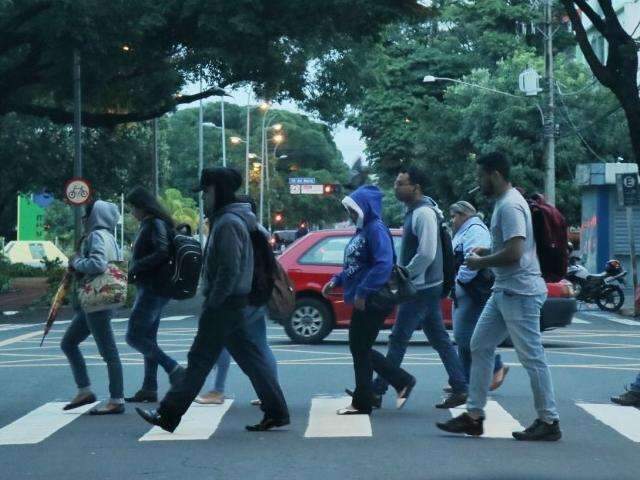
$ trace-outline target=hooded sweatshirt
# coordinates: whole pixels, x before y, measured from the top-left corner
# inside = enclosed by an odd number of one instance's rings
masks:
[[[383,194],[376,186],[366,185],[359,188],[341,202],[344,206],[357,212],[358,216],[356,233],[346,247],[343,271],[334,277],[332,281],[335,286],[342,286],[344,290],[344,299],[346,304],[353,304],[356,297],[366,299],[369,295],[378,291],[384,286],[389,279],[394,263],[394,252],[390,232],[381,219],[382,203]]]
[[[203,293],[206,299],[204,304],[205,308],[217,309],[231,297],[245,297],[250,293],[252,285],[254,265],[254,254],[249,232],[258,229],[258,224],[249,204],[245,203],[231,203],[216,211],[211,218],[212,226],[205,249],[203,280]]]
[[[92,276],[98,275],[106,271],[109,262],[122,261],[122,256],[113,233],[119,218],[118,206],[110,202],[99,200],[95,202],[85,225],[86,236],[82,243],[79,254],[71,261],[71,265],[77,272]]]

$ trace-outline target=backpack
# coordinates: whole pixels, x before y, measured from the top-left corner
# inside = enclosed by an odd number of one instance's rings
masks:
[[[294,286],[287,273],[277,259],[275,261],[275,268],[274,284],[272,294],[267,304],[269,318],[276,320],[285,320],[289,318],[294,311],[296,299]]]
[[[541,194],[535,194],[527,199],[531,212],[533,231],[538,256],[543,277],[546,282],[557,282],[563,279],[566,274],[568,263],[568,240],[567,225],[564,217],[558,209],[546,202]]]
[[[196,294],[200,277],[203,259],[202,249],[199,241],[190,236],[178,233],[173,236],[173,254],[169,264],[170,271],[169,278],[166,288],[166,292],[168,296],[174,299],[181,300],[191,298]]]
[[[439,214],[437,209],[432,206],[428,205],[435,213],[439,226],[439,237],[442,250],[443,274],[443,280],[441,297],[444,298],[448,297],[455,288],[456,266],[456,259],[453,251],[452,238],[449,230],[443,217]]]

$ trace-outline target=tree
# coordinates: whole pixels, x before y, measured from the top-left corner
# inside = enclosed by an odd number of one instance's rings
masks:
[[[320,2],[301,0],[111,0],[107,2],[96,0],[5,0],[0,3],[0,56],[0,91],[0,115],[13,112],[46,117],[57,123],[72,123],[71,67],[74,51],[78,51],[82,59],[84,126],[101,127],[156,118],[182,104],[221,93],[220,89],[250,82],[264,98],[288,97],[299,101],[312,96],[310,68],[320,74],[324,65],[354,46],[371,42],[384,26],[401,18],[422,16],[425,10],[413,0],[327,0]],[[203,76],[205,86],[204,93],[181,96],[180,92],[185,84]]]
[[[170,188],[165,190],[164,194],[161,199],[162,202],[169,212],[177,225],[182,224],[187,224],[191,227],[192,231],[196,233],[199,222],[199,214],[196,202],[191,198],[183,196],[180,191]]]
[[[611,0],[598,0],[599,13],[585,0],[561,0],[571,20],[578,44],[593,74],[601,84],[610,90],[620,102],[625,115],[634,155],[636,162],[640,164],[640,93],[638,87],[638,43],[621,25],[616,11]],[[606,58],[600,58],[596,52],[589,38],[583,20],[584,16],[592,24],[595,29],[607,42]]]

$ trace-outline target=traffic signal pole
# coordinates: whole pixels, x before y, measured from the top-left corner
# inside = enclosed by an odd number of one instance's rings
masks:
[[[74,177],[82,177],[82,134],[81,130],[82,126],[81,115],[81,59],[79,49],[74,49],[73,54],[73,80],[74,104]],[[77,246],[79,241],[82,236],[82,213],[81,208],[75,206],[74,213],[75,223],[74,227],[75,242]]]

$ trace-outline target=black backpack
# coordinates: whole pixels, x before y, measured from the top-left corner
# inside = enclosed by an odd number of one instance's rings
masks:
[[[274,288],[277,269],[276,260],[272,249],[266,237],[259,228],[249,231],[254,257],[254,267],[251,291],[248,296],[248,304],[254,306],[264,306],[270,301]],[[246,224],[246,222],[242,216],[234,213],[237,216]]]
[[[442,298],[448,297],[455,287],[456,267],[456,262],[452,244],[452,239],[449,230],[444,221],[440,221],[439,230],[440,228],[440,239],[442,247],[443,275]]]
[[[199,241],[188,235],[176,233],[173,238],[173,254],[169,264],[170,270],[170,274],[166,292],[172,299],[181,300],[191,298],[196,294],[201,273],[203,258],[202,249]]]

